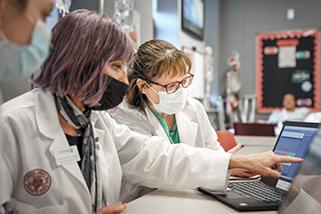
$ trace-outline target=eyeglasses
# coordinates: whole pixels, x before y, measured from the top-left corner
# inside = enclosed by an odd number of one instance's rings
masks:
[[[165,85],[155,82],[151,80],[146,80],[147,82],[155,84],[161,86],[165,88],[167,93],[170,94],[174,93],[175,92],[179,89],[180,85],[184,88],[186,88],[190,86],[193,80],[194,74],[189,74],[191,75],[185,78],[181,81],[176,81]]]

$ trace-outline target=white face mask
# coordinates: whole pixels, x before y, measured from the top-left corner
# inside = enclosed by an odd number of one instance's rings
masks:
[[[38,71],[48,55],[51,42],[51,33],[48,29],[45,24],[42,20],[38,20],[35,25],[32,35],[32,40],[30,44],[22,46],[9,42],[6,38],[4,34],[0,31],[1,36],[0,47],[0,79],[15,79],[27,77],[33,73]]]
[[[162,91],[158,92],[154,89],[151,87],[153,91],[159,95],[159,104],[156,104],[149,98],[152,103],[153,103],[153,107],[159,112],[164,113],[170,115],[177,113],[182,110],[185,106],[187,99],[187,93],[185,89],[181,87],[175,92],[171,94]]]

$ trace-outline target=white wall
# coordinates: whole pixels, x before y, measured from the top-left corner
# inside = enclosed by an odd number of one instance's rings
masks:
[[[141,36],[141,42],[144,42],[153,39],[154,34],[153,29],[153,23],[152,4],[152,0],[135,0],[135,9],[137,10],[141,17],[140,16]]]
[[[154,34],[156,39],[162,39],[171,43],[177,47],[179,48],[180,47],[179,42],[179,36],[180,24],[177,16],[177,1],[169,0],[153,0],[153,16],[154,20],[155,30]]]
[[[214,68],[213,77],[213,82],[211,87],[212,91],[211,89],[212,94],[219,94],[219,66],[220,42],[219,38],[220,32],[220,0],[205,0],[205,40],[206,46],[208,46],[212,47],[213,53],[213,70]]]

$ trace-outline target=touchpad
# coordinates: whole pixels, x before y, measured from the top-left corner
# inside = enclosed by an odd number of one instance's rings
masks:
[[[250,198],[250,196],[245,195],[232,191],[230,191],[226,193],[226,197],[230,198],[231,199],[239,199],[243,198],[242,199],[246,198]]]

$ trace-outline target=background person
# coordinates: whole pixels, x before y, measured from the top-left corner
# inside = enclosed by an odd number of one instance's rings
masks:
[[[268,119],[269,124],[270,123],[277,124],[275,128],[275,133],[277,136],[280,132],[282,128],[284,120],[285,121],[303,121],[306,116],[308,115],[309,111],[309,109],[305,107],[299,107],[301,108],[296,107],[296,99],[294,95],[289,93],[283,96],[283,108],[280,110],[276,110],[272,112]]]
[[[283,109],[274,111],[272,113],[269,117],[268,121],[271,123],[275,123],[276,124],[280,122],[289,121],[303,121],[309,112],[309,108],[302,107],[300,108],[296,107],[296,100],[294,95],[292,94],[285,94],[283,98]]]
[[[44,22],[52,9],[53,5],[52,0],[0,0],[0,65],[1,63],[0,72],[0,80],[14,79],[27,77],[40,69],[40,67],[48,55],[50,44],[51,35]]]

